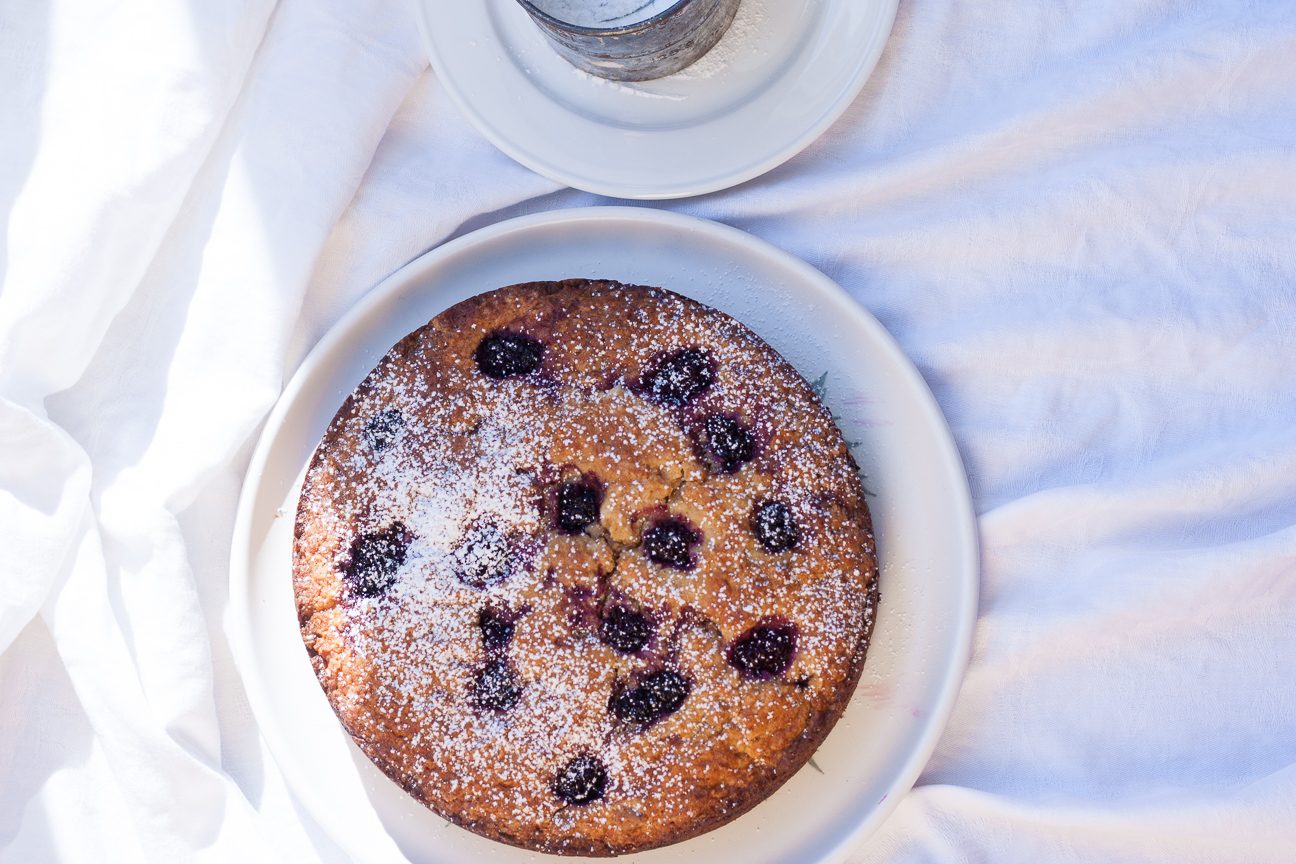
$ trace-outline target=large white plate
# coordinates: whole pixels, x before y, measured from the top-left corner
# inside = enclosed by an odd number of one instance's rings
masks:
[[[925,382],[879,323],[833,282],[803,262],[736,229],[672,213],[630,208],[591,208],[547,213],[507,221],[459,238],[415,260],[378,286],[323,338],[295,375],[266,424],[242,491],[232,551],[229,633],[248,696],[265,739],[294,791],[313,816],[359,862],[516,862],[536,857],[465,832],[426,810],[373,767],[339,726],[312,671],[299,636],[291,585],[291,533],[298,489],[309,457],[338,407],[393,343],[450,305],[488,289],[526,281],[592,276],[670,288],[734,315],[768,341],[811,381],[825,375],[826,397],[866,476],[881,559],[881,600],[875,634],[857,694],[815,758],[785,786],[742,818],[700,838],[630,858],[650,862],[690,860],[751,864],[840,860],[881,821],[916,779],[946,721],[966,667],[978,595],[978,548],[966,479],[947,426]]]
[[[826,129],[854,99],[877,62],[893,24],[898,0],[743,0],[731,29],[707,55],[677,74],[651,81],[623,85],[586,74],[560,58],[516,0],[418,0],[421,29],[437,76],[474,125],[505,153],[541,174],[580,189],[614,197],[652,199],[690,196],[726,188],[766,172],[796,154]]]

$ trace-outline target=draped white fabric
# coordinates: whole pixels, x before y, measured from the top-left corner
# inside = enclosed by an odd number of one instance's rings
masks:
[[[919,783],[854,862],[1296,862],[1296,6],[1283,0],[902,1],[893,37],[867,88],[825,136],[787,164],[734,190],[657,205],[738,226],[803,258],[842,284],[888,327],[925,375],[950,422],[970,475],[983,543],[982,597],[972,663],[949,727]],[[223,628],[234,504],[254,441],[284,382],[327,328],[386,274],[445,239],[526,211],[612,202],[561,187],[509,161],[466,123],[426,66],[409,3],[392,0],[17,0],[0,6],[0,810],[0,862],[339,862],[346,858],[292,798],[251,717]]]

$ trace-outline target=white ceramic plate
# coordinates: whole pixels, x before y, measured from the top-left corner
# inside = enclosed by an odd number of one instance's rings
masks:
[[[768,171],[799,152],[827,128],[854,99],[877,62],[893,24],[898,0],[743,0],[731,29],[707,55],[679,73],[652,81],[623,85],[586,74],[561,59],[516,0],[418,0],[421,29],[437,76],[474,125],[506,154],[545,176],[587,191],[620,198],[660,199],[695,195],[726,188]]]
[[[668,212],[611,207],[558,211],[506,221],[447,243],[407,265],[371,292],[323,338],[296,373],[266,424],[242,491],[232,552],[228,628],[249,699],[263,734],[291,786],[315,819],[359,862],[519,862],[537,857],[462,831],[424,808],[373,767],[340,727],[314,675],[299,636],[291,584],[291,534],[298,490],[309,457],[338,407],[391,345],[450,305],[488,289],[526,281],[590,276],[666,287],[721,309],[749,325],[813,382],[825,374],[826,398],[865,473],[881,559],[879,616],[860,686],[845,714],[814,758],[822,772],[808,765],[765,802],[729,825],[693,840],[629,858],[649,862],[692,861],[744,863],[838,861],[880,822],[915,781],[946,721],[967,663],[977,602],[979,554],[967,483],[947,426],[925,382],[879,323],[833,282],[803,262],[736,229]]]

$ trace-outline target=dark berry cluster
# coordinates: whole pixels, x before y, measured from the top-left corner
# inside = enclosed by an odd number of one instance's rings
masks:
[[[722,473],[730,473],[737,470],[741,465],[751,460],[753,453],[753,443],[749,432],[735,419],[722,415],[714,415],[707,418],[705,425],[708,452]]]
[[[507,610],[485,607],[479,612],[477,623],[481,635],[486,661],[474,679],[471,695],[473,703],[480,708],[496,711],[506,711],[514,707],[521,698],[523,686],[505,651],[514,636],[516,615]]]
[[[380,411],[368,420],[363,429],[363,435],[366,441],[374,451],[381,452],[391,445],[403,429],[405,423],[402,413],[396,408],[387,408]]]
[[[511,641],[515,630],[515,624],[511,615],[489,608],[483,608],[479,614],[478,621],[478,627],[481,633],[484,648],[488,652],[494,652],[501,651],[507,647]]]
[[[751,680],[768,679],[782,674],[791,664],[797,644],[798,630],[796,624],[775,618],[767,618],[747,630],[730,645],[728,652],[728,661],[742,677]]]
[[[484,337],[474,353],[474,359],[480,371],[490,378],[498,379],[531,373],[540,366],[543,355],[543,345],[539,340],[523,334],[508,332],[499,332]]]
[[[600,640],[621,654],[635,654],[642,650],[653,635],[653,625],[646,615],[631,610],[621,605],[615,605],[605,611],[600,622],[599,631]]]
[[[642,541],[644,551],[649,559],[659,564],[678,569],[689,569],[693,563],[691,548],[701,541],[700,535],[681,519],[673,518],[660,521],[644,531]]]
[[[799,536],[796,521],[790,509],[784,502],[775,500],[758,504],[752,513],[751,526],[753,532],[766,551],[778,552],[793,548],[797,543]]]
[[[656,722],[677,711],[685,702],[691,689],[689,680],[675,671],[666,669],[643,676],[635,686],[621,689],[613,695],[609,707],[613,714],[622,721],[646,726]]]
[[[496,711],[505,711],[515,706],[522,696],[522,686],[508,659],[504,657],[496,657],[488,660],[476,676],[473,689],[473,701],[478,707]]]
[[[397,521],[380,531],[359,534],[351,543],[348,558],[342,566],[343,576],[352,594],[361,597],[376,597],[388,590],[396,580],[397,572],[405,560],[408,547],[414,538],[402,522]]]
[[[582,754],[572,759],[561,768],[553,780],[551,788],[556,796],[572,805],[585,805],[601,799],[604,795],[609,777],[606,768],[600,759],[590,754]]]
[[[712,361],[705,352],[697,348],[687,348],[662,357],[655,366],[642,377],[640,387],[651,399],[662,404],[680,406],[688,404],[712,385],[715,373]]]
[[[571,533],[577,533],[598,521],[601,502],[601,493],[593,482],[582,481],[580,482],[566,483],[559,487],[556,494],[557,523],[562,530]]]

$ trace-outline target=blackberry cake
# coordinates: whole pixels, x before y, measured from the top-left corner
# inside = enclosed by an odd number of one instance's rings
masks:
[[[339,718],[363,751],[395,782],[442,816],[486,837],[545,853],[608,856],[676,842],[717,827],[762,801],[808,760],[843,711],[859,678],[874,617],[877,571],[871,525],[855,463],[831,416],[802,377],[757,336],[729,316],[666,290],[605,281],[569,280],[513,285],[463,301],[399,342],[345,402],[318,447],[305,479],[295,525],[294,580],[301,630],[312,664]]]

